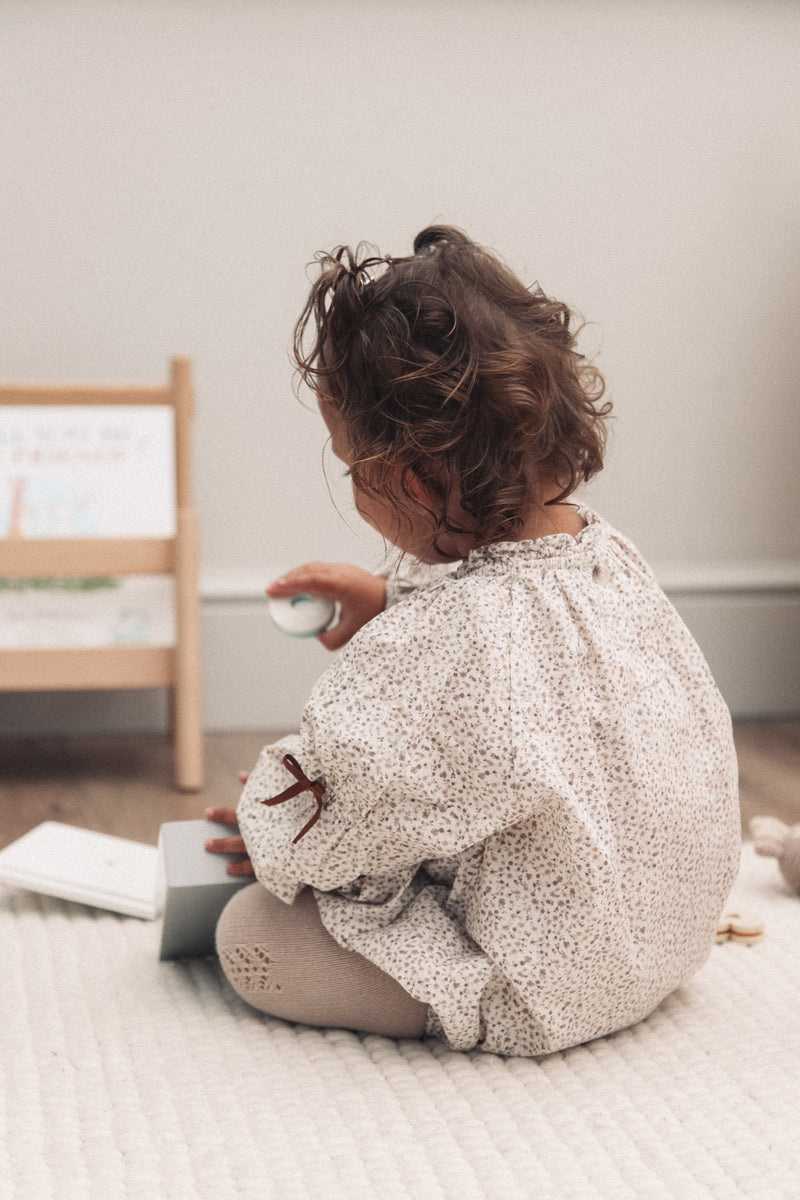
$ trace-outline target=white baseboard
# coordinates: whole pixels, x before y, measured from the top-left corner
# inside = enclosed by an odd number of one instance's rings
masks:
[[[688,593],[695,594],[758,594],[780,592],[800,592],[800,561],[786,560],[761,561],[751,560],[728,563],[710,561],[704,564],[667,562],[652,564],[661,587],[672,597]]]
[[[671,599],[703,651],[725,700],[735,717],[746,718],[792,717],[800,715],[800,591],[776,592],[671,594]]]
[[[731,711],[738,717],[784,717],[800,715],[800,565],[775,563],[702,568],[667,566],[656,572],[706,656]],[[292,639],[277,632],[268,615],[262,583],[280,573],[278,568],[247,577],[231,576],[204,582],[202,609],[204,724],[208,731],[243,730],[281,731],[295,728],[312,684],[333,659],[315,640]],[[0,736],[34,736],[97,732],[164,731],[167,709],[163,692],[101,693],[0,693]]]

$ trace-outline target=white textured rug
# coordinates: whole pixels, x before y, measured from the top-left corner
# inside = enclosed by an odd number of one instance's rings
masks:
[[[640,1026],[612,1037],[537,1061],[450,1052],[436,1042],[412,1043],[295,1027],[252,1013],[227,988],[214,961],[158,963],[158,926],[0,887],[1,998],[0,1197],[4,1200],[229,1200],[324,1200],[579,1200],[599,1198],[795,1200],[800,1194],[800,900],[783,887],[774,860],[759,860],[747,845],[734,897],[766,922],[765,940],[750,948],[730,942],[717,946],[701,973]]]

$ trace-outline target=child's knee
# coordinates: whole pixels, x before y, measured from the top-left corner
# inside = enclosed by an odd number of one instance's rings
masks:
[[[280,910],[287,908],[258,882],[237,891],[224,908],[217,925],[216,946],[221,967],[232,987],[246,1002],[264,1011],[273,1011],[267,999],[280,993],[282,989],[275,975],[271,946]]]
[[[421,1037],[426,1027],[427,1006],[412,998],[396,981],[358,954],[339,945],[322,924],[313,892],[305,888],[291,905],[286,905],[257,883],[237,891],[224,909],[217,926],[217,950],[223,971],[236,993],[254,1008],[277,1017],[310,1025],[346,1028],[390,1036]]]

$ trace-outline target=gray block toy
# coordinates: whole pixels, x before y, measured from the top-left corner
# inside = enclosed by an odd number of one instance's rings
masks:
[[[160,960],[203,957],[214,953],[216,924],[223,908],[232,895],[242,887],[254,881],[252,876],[231,876],[226,869],[229,862],[243,859],[244,855],[211,853],[205,850],[205,840],[225,835],[218,824],[204,820],[191,820],[164,823],[159,834],[157,878],[157,892],[163,914]]]

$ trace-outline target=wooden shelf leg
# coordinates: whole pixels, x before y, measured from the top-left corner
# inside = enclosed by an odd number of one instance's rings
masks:
[[[180,509],[177,515],[176,583],[176,618],[177,634],[176,657],[176,678],[173,701],[176,784],[182,791],[200,791],[203,786],[203,746],[200,647],[200,619],[197,586],[198,562],[197,515],[190,509]]]

